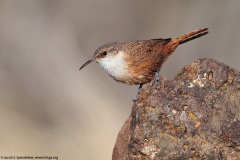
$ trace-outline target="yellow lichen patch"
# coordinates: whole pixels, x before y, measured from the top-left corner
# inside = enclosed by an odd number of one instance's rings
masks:
[[[214,82],[212,81],[209,82],[212,84],[213,88],[214,87],[216,86]]]
[[[184,130],[185,128],[181,123],[179,126],[180,129]]]
[[[188,70],[189,66],[186,66],[179,71],[180,74],[185,71]]]
[[[233,75],[234,77],[233,73],[229,73],[228,76],[227,82],[226,82],[217,86],[222,87],[228,86],[226,85],[229,84],[233,82]]]
[[[159,135],[162,136],[163,134],[164,133],[160,132]]]
[[[232,83],[233,81],[233,75],[232,74],[228,74],[228,83]]]
[[[189,147],[186,143],[183,147],[185,150],[189,148]]]
[[[189,66],[186,66],[182,69],[185,70],[189,69]]]
[[[193,67],[190,71],[189,69],[188,77],[191,78],[195,77],[196,73],[195,75],[195,69]]]
[[[223,87],[227,86],[227,81],[226,83],[220,84],[219,83],[218,87]]]
[[[148,139],[151,141],[153,141],[153,138],[151,137]]]
[[[186,104],[184,107],[184,110],[187,110],[188,106]]]
[[[168,130],[174,127],[173,123],[170,122],[169,124],[164,127]]]
[[[195,124],[195,128],[198,128],[200,126],[201,122],[199,121]]]
[[[164,127],[169,130],[171,127],[170,125],[166,126]]]
[[[188,112],[188,114],[191,118],[195,120],[196,118],[197,120],[197,116],[195,116],[192,112]]]

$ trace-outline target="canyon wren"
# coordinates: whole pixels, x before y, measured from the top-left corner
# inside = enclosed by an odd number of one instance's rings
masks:
[[[174,51],[177,47],[179,45],[207,34],[208,32],[208,28],[202,28],[189,33],[188,33],[173,40],[171,38],[165,39],[158,39],[142,40],[132,41],[124,43],[118,42],[109,43],[102,46],[97,49],[91,59],[81,66],[79,70],[83,69],[87,65],[94,61],[100,64],[100,65],[115,81],[131,85],[139,85],[141,86],[149,82],[154,78],[155,74],[159,72],[162,65],[166,60]]]

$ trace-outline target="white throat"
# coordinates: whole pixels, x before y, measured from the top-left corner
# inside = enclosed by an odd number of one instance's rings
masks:
[[[106,57],[102,59],[98,60],[97,61],[104,70],[108,72],[108,74],[118,79],[118,78],[125,77],[129,77],[128,66],[125,60],[124,61],[124,56],[122,51],[119,51],[117,55],[109,55]]]

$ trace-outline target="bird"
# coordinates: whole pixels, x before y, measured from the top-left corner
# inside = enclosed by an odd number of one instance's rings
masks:
[[[153,80],[159,80],[159,72],[162,65],[167,59],[175,50],[179,45],[200,37],[208,33],[208,28],[200,28],[177,38],[172,40],[171,38],[163,39],[162,38],[146,40],[138,40],[127,42],[116,42],[108,43],[99,47],[95,52],[91,58],[78,69],[81,70],[86,66],[92,62],[97,62],[109,75],[111,77],[118,82],[130,85],[140,85],[138,89],[141,89],[143,84],[149,83]]]

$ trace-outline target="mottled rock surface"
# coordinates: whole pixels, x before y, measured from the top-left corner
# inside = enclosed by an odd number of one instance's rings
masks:
[[[183,68],[176,77],[172,80],[161,78],[156,88],[151,83],[144,88],[140,94],[137,101],[133,105],[131,114],[119,133],[113,152],[113,160],[138,159],[172,160],[183,159],[205,159],[214,160],[231,159],[235,160],[240,159],[240,73],[236,70],[224,64],[211,59],[200,59],[189,65]]]

